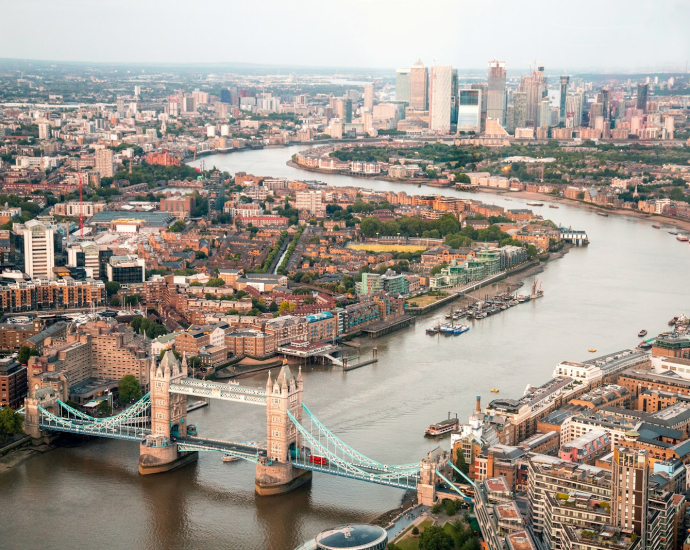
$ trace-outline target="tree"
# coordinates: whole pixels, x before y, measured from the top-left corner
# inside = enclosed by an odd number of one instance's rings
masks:
[[[119,384],[119,398],[121,402],[129,402],[137,400],[142,397],[142,391],[139,383],[135,376],[129,374],[122,377]]]
[[[97,409],[98,412],[104,415],[108,415],[110,414],[112,409],[111,408],[110,404],[107,400],[103,400],[98,404]]]
[[[178,220],[167,230],[170,232],[181,232],[185,229],[186,225],[184,221],[180,220]]]
[[[419,530],[417,526],[414,526],[412,530],[412,535],[419,535]]]
[[[120,299],[116,296],[111,299],[111,305],[116,307],[120,306]]]
[[[189,367],[194,369],[199,368],[202,364],[201,360],[202,359],[197,356],[193,356],[187,359],[187,363]]]
[[[296,309],[296,305],[294,302],[282,301],[280,305],[278,310],[280,314],[281,313],[293,311]]]
[[[533,245],[531,244],[527,246],[526,251],[527,255],[529,259],[532,259],[537,256],[538,252],[537,248]]]
[[[459,470],[465,474],[468,474],[469,470],[469,467],[466,462],[464,453],[462,448],[457,448],[457,455],[456,466]],[[463,481],[462,476],[456,472],[455,477],[457,481]]]
[[[419,539],[419,550],[454,550],[454,541],[451,535],[446,532],[441,526],[428,526],[422,533]]]
[[[23,425],[23,417],[11,408],[7,407],[0,410],[0,441],[4,441],[9,436],[21,432]]]
[[[269,306],[268,310],[273,313],[279,311],[279,307],[277,303],[278,302],[273,301]]]
[[[39,352],[35,348],[31,348],[27,346],[22,346],[19,352],[18,356],[18,360],[21,364],[26,365],[28,361],[31,356],[39,356]]]
[[[113,281],[109,281],[105,283],[105,288],[107,295],[107,296],[111,296],[115,295],[119,291],[121,287],[120,283]]]
[[[221,278],[211,278],[206,284],[206,286],[211,287],[221,287],[225,285],[225,281]]]

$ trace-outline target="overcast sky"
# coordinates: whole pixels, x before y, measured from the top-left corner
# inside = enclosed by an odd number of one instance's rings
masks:
[[[392,68],[411,66],[419,57],[427,64],[450,64],[460,69],[485,67],[490,58],[505,60],[510,70],[522,71],[534,60],[548,68],[585,69],[683,68],[690,57],[690,0],[230,0],[3,0],[1,10],[0,57],[71,61],[215,63],[234,62],[289,65]]]

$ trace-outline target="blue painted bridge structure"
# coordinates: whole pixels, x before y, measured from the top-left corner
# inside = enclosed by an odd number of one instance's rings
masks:
[[[225,384],[186,377],[186,369],[170,353],[166,353],[160,365],[152,369],[150,375],[151,391],[125,410],[111,417],[96,418],[67,405],[53,388],[35,389],[27,400],[24,410],[26,431],[38,438],[42,432],[60,432],[132,441],[140,444],[140,472],[144,474],[168,471],[196,459],[198,452],[216,452],[233,456],[256,464],[255,488],[259,494],[275,494],[288,491],[310,479],[315,472],[408,490],[417,490],[421,503],[432,504],[437,486],[444,492],[453,491],[463,500],[472,500],[450,479],[453,466],[442,452],[431,453],[419,462],[404,464],[386,464],[367,457],[344,442],[323,424],[302,401],[303,382],[301,371],[296,378],[285,364],[274,380],[269,372],[266,388],[251,388],[232,383]],[[244,443],[207,438],[187,432],[186,403],[188,396],[262,406],[266,409],[266,445],[256,446]]]

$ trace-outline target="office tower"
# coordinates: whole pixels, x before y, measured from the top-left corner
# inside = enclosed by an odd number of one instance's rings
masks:
[[[409,103],[410,99],[410,69],[397,69],[396,74],[396,88],[395,97],[396,101],[404,101]]]
[[[637,87],[637,108],[645,112],[647,107],[648,85],[647,83],[639,83]]]
[[[528,96],[527,92],[521,91],[513,93],[514,117],[513,127],[518,128],[525,127],[527,122],[527,108]]]
[[[352,99],[346,99],[343,103],[344,119],[345,123],[352,123]]]
[[[482,89],[467,89],[459,91],[458,111],[457,120],[457,132],[466,132],[473,131],[478,134],[481,130],[481,103]]]
[[[55,265],[55,257],[54,253],[55,241],[55,229],[53,225],[35,220],[30,220],[25,223],[22,231],[24,239],[25,272],[32,278],[43,277],[50,279],[54,278],[53,269]]]
[[[114,177],[113,156],[113,151],[107,148],[96,150],[95,156],[96,164],[95,168],[101,177]]]
[[[363,106],[365,110],[371,113],[373,111],[374,97],[374,88],[373,84],[366,84],[364,87],[364,102]]]
[[[481,130],[484,131],[486,127],[487,113],[487,104],[488,88],[487,84],[481,83],[470,84],[470,89],[477,90],[481,91]],[[497,122],[502,126],[506,123]]]
[[[508,133],[513,134],[515,129],[514,103],[510,102],[507,106],[506,111],[506,123],[505,128]]]
[[[134,95],[137,97],[139,97],[141,93],[141,88],[139,85],[135,85],[134,90]]]
[[[548,127],[550,122],[550,106],[548,97],[546,97],[541,100],[539,107],[538,115],[538,127]]]
[[[124,103],[124,99],[120,97],[118,97],[116,101],[116,105],[117,113],[120,116],[124,116],[125,110]]]
[[[617,527],[630,528],[646,542],[647,515],[648,509],[648,480],[649,476],[648,451],[641,449],[622,447],[615,447],[612,465],[612,489],[611,516],[612,524]]]
[[[412,109],[424,111],[428,109],[428,71],[420,59],[410,70],[410,96],[409,105]]]
[[[220,101],[223,103],[231,103],[231,94],[229,89],[221,89],[220,94]]]
[[[457,70],[453,70],[451,78],[451,124],[457,124],[458,102],[458,79]]]
[[[188,113],[196,111],[196,101],[194,96],[185,96],[182,101],[182,112],[186,112]]]
[[[453,70],[451,66],[435,66],[431,68],[430,76],[429,129],[437,133],[446,134],[450,132],[451,109],[452,80]]]
[[[579,92],[574,94],[568,94],[566,97],[566,127],[578,127],[582,125],[583,107],[584,98],[582,93]]]
[[[601,96],[601,100],[604,120],[610,120],[610,91],[608,87],[604,87],[606,88],[602,88],[600,96]]]
[[[506,63],[494,60],[489,62],[488,84],[488,88],[486,96],[486,117],[498,120],[501,125],[505,125],[506,115]]]
[[[50,128],[49,124],[45,123],[39,123],[38,125],[39,135],[39,139],[49,139],[50,137]]]
[[[544,76],[544,67],[538,67],[538,70],[533,72],[531,76],[522,77],[519,89],[519,91],[527,94],[526,111],[526,126],[530,126],[535,127],[538,123],[539,109],[542,98],[546,95],[546,80]]]
[[[560,77],[560,96],[559,100],[560,104],[560,113],[559,113],[561,121],[565,121],[566,115],[566,100],[570,77],[566,75]]]

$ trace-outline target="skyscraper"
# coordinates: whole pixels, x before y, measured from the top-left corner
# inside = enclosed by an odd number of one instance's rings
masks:
[[[643,112],[646,112],[647,105],[648,87],[648,83],[639,83],[637,87],[637,109],[643,110]]]
[[[501,125],[505,125],[506,111],[506,63],[494,60],[489,62],[488,84],[488,88],[486,100],[486,117],[498,120]]]
[[[55,265],[54,246],[54,239],[55,229],[53,225],[34,220],[30,220],[25,223],[23,229],[25,265],[25,272],[32,278],[44,277],[50,279],[54,278],[53,269]]]
[[[559,100],[560,104],[560,110],[559,114],[561,121],[565,121],[566,115],[566,101],[567,93],[570,77],[566,75],[560,77],[560,96]]]
[[[344,119],[345,123],[351,123],[352,121],[352,99],[347,99],[345,100],[344,101]]]
[[[611,518],[613,525],[617,527],[630,528],[644,541],[646,541],[648,503],[648,486],[649,470],[647,450],[623,447],[615,447],[612,465],[612,489]]]
[[[478,134],[481,130],[481,103],[482,89],[467,89],[459,91],[458,111],[457,122],[457,132],[466,132],[473,131]]]
[[[610,120],[610,91],[608,87],[604,87],[606,88],[602,88],[601,92],[602,114],[605,120]]]
[[[428,109],[428,71],[425,65],[419,60],[410,70],[410,95],[409,106],[413,109],[424,111]]]
[[[429,126],[430,130],[437,133],[446,134],[450,132],[451,110],[452,80],[453,72],[452,66],[435,66],[431,68],[430,79]]]
[[[514,117],[513,128],[525,127],[527,120],[527,106],[528,96],[527,92],[521,91],[513,93]]]
[[[374,109],[374,84],[364,84],[364,110],[371,113]]]
[[[404,101],[409,103],[410,99],[410,69],[397,69],[396,74],[396,91],[395,95],[396,101]]]

